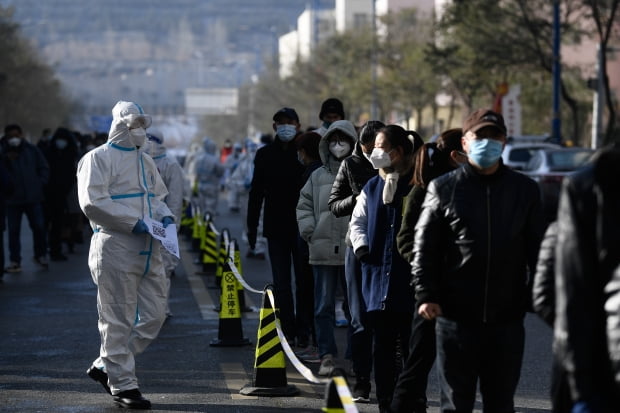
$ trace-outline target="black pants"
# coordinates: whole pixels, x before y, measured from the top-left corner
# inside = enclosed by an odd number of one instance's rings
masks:
[[[435,360],[436,354],[436,345],[435,324],[434,320],[430,321],[425,319],[417,313],[418,307],[416,303],[416,309],[412,320],[411,335],[409,341],[409,354],[406,361],[395,388],[391,408],[392,413],[411,413],[418,410],[422,412],[426,405],[426,392],[428,380],[428,376]]]
[[[479,379],[484,413],[514,413],[514,396],[519,380],[524,348],[525,334],[522,319],[505,321],[491,324],[487,323],[464,323],[440,317],[436,321],[437,361],[441,391],[441,412],[472,412],[475,403],[477,383]]]
[[[276,305],[279,309],[279,315],[281,324],[283,331],[292,346],[297,333],[296,322],[296,313],[292,285],[293,282],[298,282],[296,278],[300,273],[300,264],[297,239],[297,235],[287,239],[275,238],[271,237],[267,239],[269,256],[271,265]],[[294,267],[294,275],[291,268]]]
[[[412,314],[407,313],[387,311],[372,311],[367,313],[368,317],[369,325],[372,330],[374,345],[373,355],[374,363],[375,381],[376,393],[380,408],[389,408],[397,379],[402,367],[396,365],[398,360],[396,355],[398,342],[400,340],[403,361],[407,359],[408,353]]]

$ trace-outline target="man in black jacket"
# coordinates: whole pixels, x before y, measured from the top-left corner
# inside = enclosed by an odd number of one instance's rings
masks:
[[[298,230],[296,215],[296,208],[301,187],[301,179],[304,169],[297,157],[297,149],[293,141],[299,132],[300,125],[298,116],[294,109],[285,107],[277,111],[273,117],[273,128],[276,133],[274,141],[258,150],[254,160],[254,172],[249,193],[247,222],[248,232],[248,241],[251,248],[255,247],[260,214],[264,203],[263,234],[267,240],[269,257],[271,263],[275,297],[280,311],[280,320],[284,333],[292,346],[297,333],[292,287],[291,261],[295,269],[295,274],[299,273],[299,257],[297,245]],[[307,335],[308,326],[298,326]]]
[[[558,213],[558,239],[555,251],[556,260],[555,285],[554,360],[559,368],[553,372],[559,375],[553,377],[570,389],[570,400],[561,399],[562,394],[553,394],[553,411],[561,411],[566,404],[573,405],[572,411],[599,413],[617,412],[620,405],[620,231],[620,188],[617,181],[620,174],[620,145],[600,151],[593,163],[564,180],[561,192]]]
[[[501,155],[506,139],[506,129],[502,115],[486,109],[478,109],[464,121],[462,145],[468,156],[468,164],[431,182],[415,230],[414,253],[412,273],[420,315],[427,319],[436,319],[438,368],[440,380],[442,412],[472,412],[478,379],[485,412],[514,412],[514,391],[519,381],[525,336],[523,322],[525,312],[531,308],[531,284],[536,266],[536,259],[544,228],[539,191],[536,183],[526,176],[513,171],[501,164]]]

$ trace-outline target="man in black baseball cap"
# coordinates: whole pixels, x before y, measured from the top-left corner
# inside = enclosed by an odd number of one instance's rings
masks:
[[[251,250],[248,257],[252,257],[260,231],[259,224],[262,210],[263,215],[262,234],[267,240],[267,249],[271,266],[276,304],[280,310],[280,320],[283,332],[292,345],[301,327],[297,321],[293,294],[292,283],[297,277],[300,266],[298,248],[298,235],[296,207],[301,187],[301,179],[304,168],[297,158],[297,149],[294,141],[300,130],[299,118],[294,108],[284,107],[273,114],[273,128],[276,133],[273,142],[258,149],[254,159],[254,171],[249,193],[247,219],[247,238]],[[295,276],[291,270],[292,266],[295,270]]]
[[[299,118],[296,112],[293,108],[283,107],[276,112],[273,117],[273,121],[276,122],[284,118],[298,122],[299,122]]]

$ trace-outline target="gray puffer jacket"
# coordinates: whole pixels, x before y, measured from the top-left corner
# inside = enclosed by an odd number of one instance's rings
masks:
[[[336,217],[330,212],[328,201],[336,175],[342,161],[337,159],[330,153],[328,139],[335,133],[349,137],[352,150],[356,140],[356,132],[352,122],[345,120],[341,120],[333,123],[319,143],[319,152],[323,166],[314,171],[302,189],[297,206],[297,216],[300,235],[309,245],[309,264],[314,265],[344,265],[345,247],[345,238],[348,227],[349,216]]]

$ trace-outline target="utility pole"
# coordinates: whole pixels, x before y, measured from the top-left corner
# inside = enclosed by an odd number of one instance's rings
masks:
[[[593,100],[592,125],[591,144],[591,149],[599,149],[602,145],[601,129],[602,122],[603,104],[603,98],[604,94],[603,87],[603,58],[602,53],[604,53],[603,45],[599,43],[597,49],[597,73],[595,81],[595,85]]]
[[[562,142],[561,128],[560,105],[560,94],[561,66],[560,43],[560,39],[561,35],[560,30],[560,0],[554,0],[553,7],[553,56],[552,83],[553,87],[552,106],[552,140],[557,143]]]
[[[372,34],[371,66],[371,102],[370,119],[374,120],[378,119],[378,107],[377,84],[377,39],[376,8],[376,4],[375,0],[370,0],[372,4],[371,20]]]

